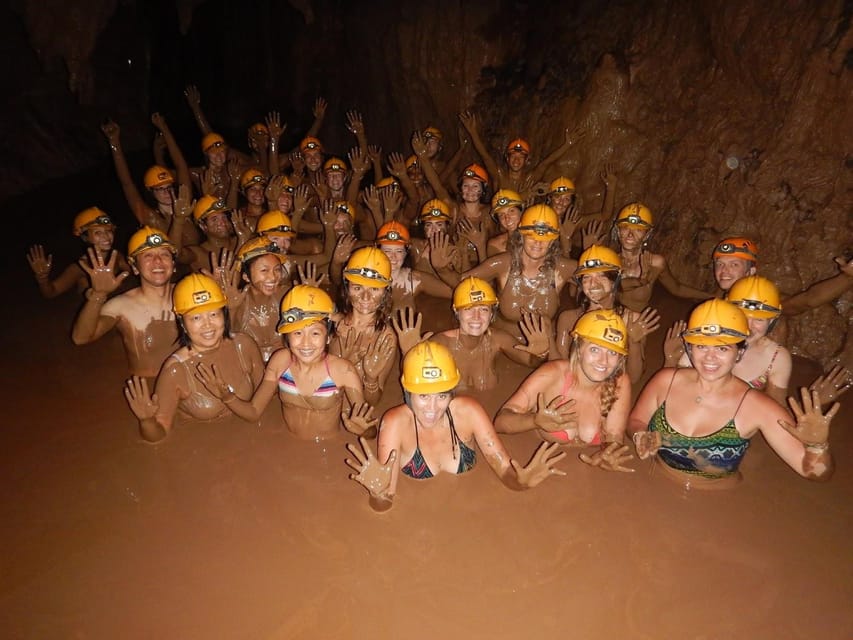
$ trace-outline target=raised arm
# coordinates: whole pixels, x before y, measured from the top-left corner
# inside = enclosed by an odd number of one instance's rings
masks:
[[[476,114],[467,110],[459,114],[459,119],[469,135],[475,149],[481,158],[492,181],[492,185],[493,190],[500,187],[499,183],[501,174],[500,170],[496,162],[485,146],[480,136]]]
[[[447,203],[451,202],[451,197],[438,175],[427,155],[427,148],[426,143],[420,131],[416,131],[412,137],[411,145],[414,152],[418,158],[418,162],[425,177],[432,187],[436,197]]]
[[[201,99],[199,89],[194,85],[188,85],[185,89],[184,94],[187,101],[188,105],[192,112],[202,136],[212,132],[213,130],[200,106]]]
[[[101,126],[102,131],[108,140],[116,172],[123,192],[128,205],[140,225],[159,226],[159,222],[151,214],[151,209],[145,202],[138,190],[131,176],[127,162],[121,146],[119,126],[114,121],[109,121]]]
[[[782,315],[797,315],[831,301],[839,297],[853,287],[853,259],[847,260],[838,256],[835,260],[840,269],[840,274],[815,283],[802,292],[782,301]]]
[[[168,151],[176,170],[178,186],[185,185],[190,189],[192,188],[191,178],[188,165],[182,152],[164,117],[161,114],[154,112],[151,117],[152,124],[160,131],[166,144]]]
[[[77,346],[95,341],[116,325],[118,309],[114,308],[120,303],[114,301],[109,308],[104,309],[109,294],[115,291],[128,276],[127,272],[116,275],[114,271],[117,254],[116,250],[112,252],[106,264],[103,258],[91,247],[88,251],[88,261],[81,259],[79,263],[90,279],[91,287],[86,293],[86,302],[79,313],[72,328],[72,340]]]

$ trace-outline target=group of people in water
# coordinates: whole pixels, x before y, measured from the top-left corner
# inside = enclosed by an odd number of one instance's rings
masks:
[[[345,124],[357,142],[345,157],[328,154],[319,136],[327,104],[318,98],[310,132],[288,153],[280,148],[284,127],[275,111],[248,129],[248,153],[235,150],[206,121],[198,90],[188,86],[186,97],[200,129],[204,166],[191,169],[162,115],[151,116],[159,135],[154,165],[145,172],[140,191],[124,157],[118,124],[102,126],[129,207],[139,224],[124,255],[114,246],[116,228],[109,214],[94,206],[75,216],[72,231],[87,245],[83,257],[54,278],[51,257],[42,245],[32,246],[27,257],[43,296],[53,297],[76,287],[86,298],[72,326],[73,342],[86,345],[116,327],[124,341],[130,376],[123,391],[144,440],[157,443],[168,435],[177,418],[209,420],[231,415],[256,423],[276,394],[286,428],[298,438],[323,440],[346,430],[359,440],[349,444],[351,477],[367,489],[373,509],[391,507],[401,474],[417,479],[471,470],[479,452],[507,488],[525,490],[563,472],[556,466],[573,446],[584,463],[608,471],[632,471],[631,458],[652,458],[672,476],[694,485],[723,486],[735,482],[751,438],[760,431],[773,450],[802,477],[827,480],[834,469],[827,436],[839,397],[851,384],[850,372],[837,366],[794,397],[786,398],[793,361],[779,338],[786,316],[832,300],[853,286],[853,262],[839,261],[840,273],[784,301],[773,282],[757,274],[759,252],[756,243],[745,237],[722,238],[711,257],[719,292],[706,292],[678,281],[664,257],[647,249],[656,225],[651,210],[637,201],[616,209],[616,177],[609,167],[601,174],[607,189],[601,211],[580,212],[572,178],[553,174],[553,166],[584,131],[567,129],[564,141],[535,166],[531,144],[520,137],[508,142],[499,163],[482,141],[474,114],[459,115],[481,161],[459,168],[465,146],[450,160],[443,157],[443,132],[430,126],[411,135],[411,155],[383,153],[369,142],[360,113],[348,111]],[[631,391],[646,373],[646,338],[661,327],[659,314],[649,305],[656,280],[673,294],[700,302],[688,317],[666,332],[664,368],[653,374],[639,395]],[[501,354],[530,373],[492,418],[477,397],[498,388],[497,364]],[[499,435],[534,431],[543,440],[526,465],[511,458]],[[445,300],[456,321],[417,307],[420,295]],[[389,379],[399,375],[404,397],[389,400]],[[533,187],[548,175],[552,180],[545,196]]]

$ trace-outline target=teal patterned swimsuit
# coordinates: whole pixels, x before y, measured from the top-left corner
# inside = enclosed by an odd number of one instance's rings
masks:
[[[662,461],[672,468],[686,473],[712,479],[717,479],[735,474],[744,455],[750,444],[749,440],[741,437],[735,426],[735,417],[746,395],[752,389],[747,389],[733,416],[723,427],[711,434],[704,436],[687,436],[676,431],[668,421],[665,412],[666,398],[652,416],[648,426],[649,431],[661,433],[661,445],[658,451],[658,455]],[[667,398],[672,385],[672,380],[667,393]]]

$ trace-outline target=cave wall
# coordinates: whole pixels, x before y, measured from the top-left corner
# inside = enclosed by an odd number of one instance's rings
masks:
[[[211,122],[240,145],[246,125],[276,107],[290,124],[285,142],[295,143],[307,127],[314,96],[324,95],[331,105],[322,137],[332,149],[342,152],[352,143],[342,125],[346,108],[362,110],[370,136],[387,151],[405,148],[407,132],[430,123],[443,128],[452,151],[457,112],[472,107],[480,114],[488,141],[497,149],[520,134],[532,141],[534,160],[561,142],[565,128],[583,126],[584,138],[554,171],[577,179],[587,211],[601,204],[600,171],[609,163],[618,176],[617,207],[639,198],[653,208],[659,226],[652,246],[666,255],[681,280],[711,288],[710,249],[723,234],[747,234],[760,242],[762,271],[789,294],[837,271],[831,259],[853,247],[851,170],[853,2],[835,1],[799,3],[778,0],[729,3],[705,1],[597,2],[468,2],[441,0],[416,2],[256,1],[185,0],[144,3],[101,0],[44,3],[18,0],[3,30],[20,66],[9,82],[16,90],[2,127],[15,161],[0,174],[0,197],[37,185],[48,176],[69,173],[106,158],[106,145],[98,138],[97,123],[108,115],[119,118],[129,147],[146,149],[151,135],[147,114],[156,109],[166,113],[191,159],[198,160],[197,137],[179,91],[185,83],[198,83]],[[792,324],[794,346],[806,355],[825,361],[841,349],[850,317],[850,294],[836,304],[799,316]]]

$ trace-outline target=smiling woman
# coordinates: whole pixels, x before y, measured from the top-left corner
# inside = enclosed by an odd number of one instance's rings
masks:
[[[167,358],[157,378],[155,392],[152,396],[145,378],[134,376],[127,383],[125,394],[131,409],[138,419],[142,437],[151,442],[163,440],[172,428],[175,415],[179,410],[190,418],[207,420],[225,417],[229,412],[223,401],[208,390],[199,378],[199,368],[207,367],[216,372],[232,392],[243,397],[250,397],[263,372],[263,365],[260,352],[252,339],[244,334],[231,335],[225,297],[220,287],[213,279],[201,274],[191,274],[175,285],[173,293],[174,310],[178,320],[180,348]]]

